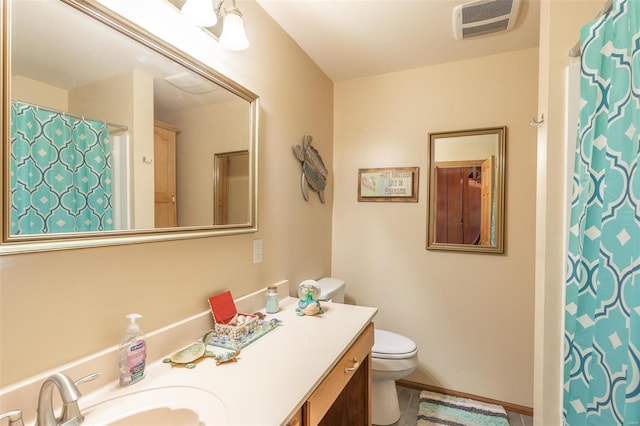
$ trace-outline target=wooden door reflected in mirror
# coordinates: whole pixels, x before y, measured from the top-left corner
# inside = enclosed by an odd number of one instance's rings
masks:
[[[235,152],[218,153],[214,155],[214,225],[225,225],[235,223],[239,221],[247,220],[246,214],[246,210],[249,199],[249,195],[248,191],[243,190],[249,178],[249,155],[248,151],[239,151]]]
[[[168,228],[178,226],[177,216],[176,190],[176,136],[178,129],[171,125],[156,120],[154,127],[154,200],[155,208],[154,212],[155,228]]]

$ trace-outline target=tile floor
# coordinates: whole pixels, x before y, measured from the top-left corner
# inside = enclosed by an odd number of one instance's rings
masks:
[[[397,386],[401,416],[398,421],[391,426],[416,426],[418,412],[420,391],[401,386]],[[523,415],[516,413],[508,412],[510,426],[533,426],[533,418],[530,416]]]

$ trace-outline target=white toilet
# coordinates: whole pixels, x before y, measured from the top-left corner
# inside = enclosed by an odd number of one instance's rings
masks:
[[[418,364],[417,347],[412,340],[404,336],[384,330],[374,329],[374,344],[371,355],[372,375],[372,424],[377,425],[389,425],[398,421],[400,417],[398,398],[395,381],[405,377],[415,370]],[[346,285],[345,281],[337,278],[322,278],[316,282],[320,290],[318,299],[322,301],[331,301],[335,303],[344,303],[345,289]]]
[[[388,425],[397,422],[400,417],[398,398],[395,381],[405,377],[415,370],[418,364],[417,347],[412,340],[404,336],[384,330],[374,329],[374,344],[371,355],[372,365],[372,424],[377,425]]]

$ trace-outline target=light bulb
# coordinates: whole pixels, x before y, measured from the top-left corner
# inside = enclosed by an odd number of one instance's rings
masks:
[[[247,39],[241,13],[236,9],[230,9],[223,18],[223,30],[219,40],[221,46],[227,49],[237,51],[244,50],[249,47],[249,40]]]
[[[194,24],[201,27],[211,27],[216,25],[217,21],[217,17],[213,5],[213,0],[186,0],[181,9],[183,16],[188,20]]]

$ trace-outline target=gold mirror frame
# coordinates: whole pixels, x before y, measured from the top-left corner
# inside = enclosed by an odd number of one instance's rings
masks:
[[[487,128],[447,132],[430,133],[428,156],[430,182],[428,193],[429,212],[427,220],[427,250],[438,250],[489,253],[504,253],[505,195],[506,127]],[[487,179],[486,174],[494,178]]]
[[[250,170],[249,189],[250,205],[247,223],[215,226],[211,225],[174,228],[142,229],[137,230],[27,235],[17,236],[10,234],[10,192],[9,188],[10,134],[10,56],[10,43],[11,25],[9,0],[3,0],[0,19],[3,25],[0,42],[3,49],[0,76],[2,83],[2,101],[0,105],[0,114],[2,118],[2,149],[0,154],[2,199],[2,240],[0,244],[0,255],[20,253],[138,243],[228,235],[256,232],[258,228],[258,120],[259,100],[258,96],[221,74],[126,20],[105,7],[92,0],[59,0],[63,3],[95,19],[97,24],[106,26],[145,46],[155,52],[206,79],[248,102]]]

